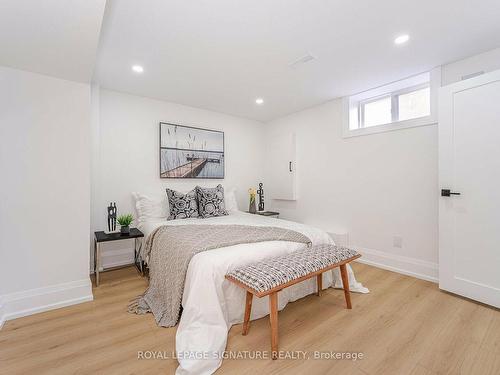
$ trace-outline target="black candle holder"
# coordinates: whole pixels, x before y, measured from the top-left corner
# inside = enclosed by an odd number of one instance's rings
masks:
[[[259,194],[259,199],[258,210],[260,211],[264,211],[264,196],[263,183],[259,183],[259,189],[257,190],[258,196]]]

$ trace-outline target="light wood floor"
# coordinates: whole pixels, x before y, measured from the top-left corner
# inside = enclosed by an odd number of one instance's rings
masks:
[[[226,360],[216,374],[338,374],[342,375],[401,374],[421,375],[440,374],[500,374],[500,311],[439,291],[435,284],[356,263],[354,267],[358,279],[372,290],[368,295],[352,294],[353,310],[345,310],[343,291],[329,289],[320,297],[310,296],[288,305],[279,315],[280,350],[315,351],[352,351],[364,353],[364,359],[353,362],[346,360]],[[95,301],[31,316],[7,322],[0,332],[0,374],[173,374],[177,365],[174,360],[137,360],[137,352],[150,350],[171,352],[174,348],[176,328],[158,328],[151,314],[139,316],[127,314],[127,301],[144,291],[146,283],[132,267],[102,274],[102,285],[94,290]],[[270,343],[268,321],[264,318],[253,322],[248,337],[241,336],[241,325],[234,326],[229,333],[228,350],[269,350]]]

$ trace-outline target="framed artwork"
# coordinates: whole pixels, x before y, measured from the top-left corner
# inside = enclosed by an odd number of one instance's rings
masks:
[[[169,123],[160,122],[160,178],[189,178],[212,179],[224,179],[224,165],[224,132]]]

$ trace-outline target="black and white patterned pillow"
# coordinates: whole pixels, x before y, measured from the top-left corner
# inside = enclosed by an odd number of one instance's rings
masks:
[[[199,217],[198,211],[197,196],[196,189],[193,190],[185,194],[167,188],[166,191],[169,203],[170,214],[167,220],[181,219]]]
[[[204,218],[228,215],[228,213],[225,208],[224,197],[224,190],[221,184],[214,188],[202,188],[198,186],[195,188],[197,194],[198,204],[198,210],[200,217]]]

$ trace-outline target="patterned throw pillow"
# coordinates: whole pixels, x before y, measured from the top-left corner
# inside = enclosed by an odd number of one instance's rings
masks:
[[[170,214],[167,220],[181,219],[199,217],[198,208],[196,195],[196,191],[193,190],[185,194],[167,188],[166,191],[169,203]]]
[[[225,208],[224,197],[224,190],[221,184],[214,188],[202,188],[198,186],[195,188],[197,194],[198,204],[198,210],[200,217],[204,218],[228,215],[228,213]]]

